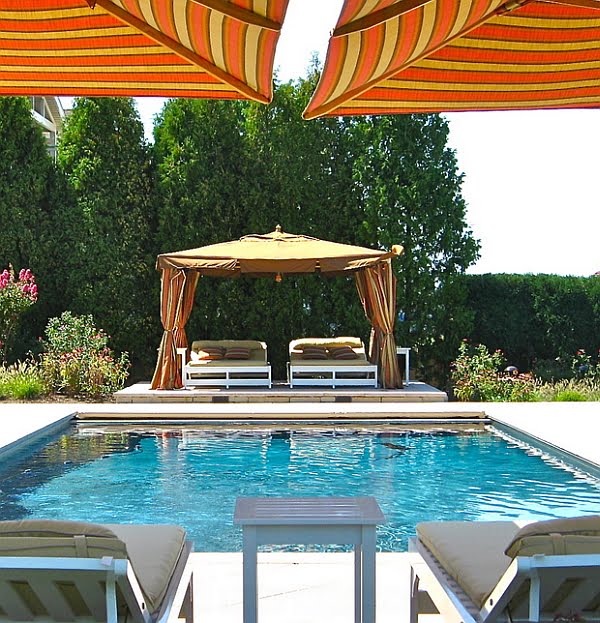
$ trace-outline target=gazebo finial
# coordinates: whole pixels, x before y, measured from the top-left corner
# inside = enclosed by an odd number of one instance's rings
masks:
[[[279,225],[276,225],[275,231],[278,233],[282,233],[283,230],[282,229],[281,225],[277,224]]]

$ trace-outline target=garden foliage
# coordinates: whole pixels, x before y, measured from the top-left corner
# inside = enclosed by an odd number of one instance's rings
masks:
[[[484,344],[472,344],[465,340],[460,344],[458,357],[453,363],[451,372],[454,394],[457,399],[463,401],[497,402],[504,401],[529,401],[535,398],[535,384],[531,376],[519,374],[511,370],[506,370],[506,360],[501,350],[490,351]]]
[[[548,380],[572,376],[571,359],[580,348],[589,353],[597,353],[600,346],[600,277],[567,277],[552,275],[539,275],[487,274],[462,277],[468,294],[465,302],[473,315],[473,328],[467,335],[474,342],[483,343],[493,350],[501,347],[509,363],[523,370],[539,371],[541,376]]]
[[[109,394],[122,388],[128,375],[129,361],[127,353],[122,353],[118,358],[108,346],[108,337],[103,330],[97,328],[91,315],[78,316],[66,311],[59,317],[50,319],[46,328],[44,345],[45,351],[41,357],[41,366],[46,382],[53,392],[70,396],[80,396],[95,397]]]
[[[348,243],[388,249],[393,244],[403,244],[406,253],[393,263],[398,279],[398,321],[394,330],[399,344],[411,347],[417,377],[442,387],[463,335],[503,352],[507,362],[547,380],[576,377],[570,362],[578,348],[595,354],[600,346],[600,279],[525,275],[463,275],[478,255],[478,244],[467,224],[455,154],[447,147],[448,123],[439,115],[413,115],[326,118],[305,123],[300,116],[319,74],[313,63],[305,79],[277,85],[271,106],[242,102],[169,100],[156,120],[154,146],[147,145],[133,100],[126,98],[79,98],[65,124],[56,167],[48,155],[41,130],[32,122],[27,99],[0,97],[0,265],[30,266],[43,295],[17,331],[11,361],[42,350],[38,338],[49,320],[67,310],[82,316],[92,314],[98,325],[107,329],[116,350],[129,352],[135,367],[134,380],[151,378],[162,329],[159,316],[159,274],[153,269],[157,253],[191,248],[273,230],[278,223],[287,231]],[[190,338],[253,338],[267,340],[276,378],[284,378],[288,341],[299,336],[355,334],[368,341],[370,327],[359,302],[353,278],[323,279],[312,275],[284,278],[280,284],[268,279],[201,279],[187,333]]]
[[[37,362],[31,359],[20,361],[8,366],[0,365],[0,400],[9,399],[30,401],[41,397],[47,394],[48,389],[40,367]]]
[[[21,269],[16,278],[13,267],[10,265],[0,273],[0,365],[5,361],[7,353],[10,349],[15,331],[22,316],[38,299],[38,290],[35,278],[30,269]]]

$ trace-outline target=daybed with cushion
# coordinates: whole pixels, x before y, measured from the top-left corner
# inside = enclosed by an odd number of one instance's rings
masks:
[[[290,387],[299,386],[328,386],[334,388],[338,386],[363,386],[378,387],[377,366],[369,362],[366,357],[364,345],[360,338],[352,337],[340,337],[336,338],[302,338],[291,341],[289,347],[288,379]]]
[[[0,521],[0,621],[84,622],[133,623],[173,622],[182,617],[193,622],[192,601],[192,569],[189,559],[193,545],[186,541],[184,529],[170,525],[119,525],[47,520]]]
[[[421,605],[432,602],[447,623],[478,623],[499,621],[598,621],[600,617],[600,516],[589,516],[532,523],[521,528],[517,523],[509,521],[474,522],[425,522],[417,525],[417,538],[410,543],[409,549],[419,554],[411,556],[411,623],[416,623]],[[424,599],[423,591],[431,600]]]
[[[192,343],[189,361],[187,359],[187,349],[179,348],[178,353],[182,358],[182,379],[184,387],[197,386],[213,386],[229,388],[231,386],[262,386],[271,387],[271,368],[267,359],[267,346],[264,342],[252,340],[199,340]]]

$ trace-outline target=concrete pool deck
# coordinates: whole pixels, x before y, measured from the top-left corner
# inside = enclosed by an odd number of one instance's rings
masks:
[[[116,422],[119,415],[140,422],[157,422],[161,418],[191,420],[201,416],[203,421],[228,417],[230,425],[232,416],[262,421],[296,420],[303,415],[314,420],[325,418],[351,422],[360,421],[361,426],[383,421],[406,422],[424,419],[430,422],[453,421],[454,417],[469,421],[488,417],[491,422],[528,435],[571,456],[600,466],[600,445],[597,440],[600,429],[600,403],[511,403],[365,404],[250,404],[219,405],[185,404],[17,404],[1,403],[0,457],[17,452],[34,437],[65,427],[79,413]],[[321,620],[331,623],[347,623],[353,620],[352,555],[333,553],[259,553],[259,616],[261,623],[306,623]],[[239,623],[242,619],[242,553],[197,553],[192,555],[195,572],[194,582],[197,620],[209,620],[218,623]],[[379,623],[408,622],[409,553],[380,553],[377,557],[377,619]],[[441,616],[429,615],[420,618],[420,623],[439,623]],[[368,410],[370,418],[366,420],[360,416]]]
[[[353,579],[353,555],[344,553],[276,553],[258,554],[259,597],[258,618],[261,623],[312,623],[319,621],[330,623],[349,623],[354,620]],[[194,589],[197,620],[219,623],[242,623],[242,553],[197,553],[192,555],[194,567]],[[397,553],[379,553],[376,560],[377,569],[376,602],[378,623],[408,623],[409,617],[408,591],[410,583],[409,554]],[[427,619],[440,621],[441,616],[420,617],[421,623],[425,623]]]

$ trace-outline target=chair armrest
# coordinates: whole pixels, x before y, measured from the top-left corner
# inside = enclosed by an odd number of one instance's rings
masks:
[[[187,351],[187,348],[184,348],[180,347],[176,349],[178,355],[182,355],[185,356]]]

